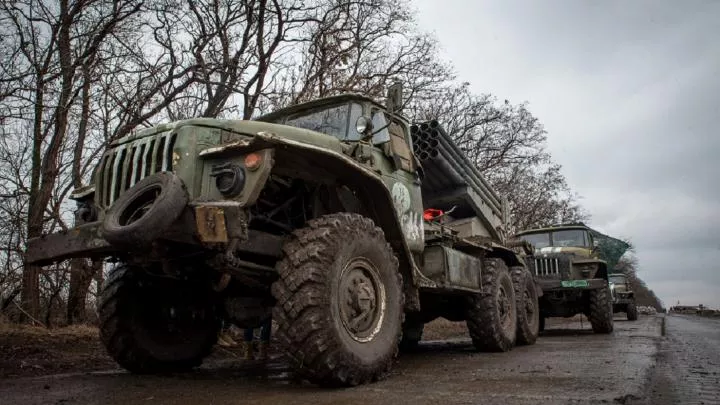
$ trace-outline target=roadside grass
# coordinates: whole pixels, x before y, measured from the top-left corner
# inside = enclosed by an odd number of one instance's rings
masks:
[[[30,337],[37,337],[70,336],[96,338],[98,335],[98,327],[84,324],[49,328],[38,326],[11,323],[0,319],[0,334],[21,334]]]
[[[106,353],[99,340],[97,327],[87,325],[77,325],[54,328],[15,324],[4,321],[0,321],[0,378],[34,376],[39,375],[60,373],[72,371],[86,371],[115,368],[116,366]]]

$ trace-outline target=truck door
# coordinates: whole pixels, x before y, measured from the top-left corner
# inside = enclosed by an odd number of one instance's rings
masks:
[[[418,165],[412,150],[409,135],[409,128],[403,123],[379,109],[372,111],[373,130],[377,131],[373,139],[373,143],[382,150],[383,155],[389,162],[390,170],[384,171],[383,178],[391,191],[394,204],[406,241],[412,251],[421,252],[424,248],[424,236],[423,209],[420,179],[418,175]]]

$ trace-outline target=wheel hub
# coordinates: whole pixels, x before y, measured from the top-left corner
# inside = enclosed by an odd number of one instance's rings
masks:
[[[384,313],[384,289],[379,279],[379,275],[376,269],[370,262],[363,258],[359,258],[350,262],[343,272],[340,281],[339,301],[342,323],[346,330],[353,339],[362,342],[370,341],[379,329]]]

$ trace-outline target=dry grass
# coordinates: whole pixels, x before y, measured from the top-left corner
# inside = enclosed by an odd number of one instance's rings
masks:
[[[97,327],[90,325],[76,325],[53,328],[48,328],[37,326],[10,323],[8,322],[0,321],[0,334],[9,334],[9,333],[26,335],[31,337],[36,335],[37,337],[44,336],[52,337],[55,336],[82,337],[92,338],[97,337],[98,333]]]
[[[0,377],[17,377],[59,373],[69,371],[85,371],[112,368],[114,364],[107,355],[102,347],[98,338],[98,330],[95,326],[83,325],[77,325],[50,329],[36,326],[13,324],[5,321],[0,323]]]

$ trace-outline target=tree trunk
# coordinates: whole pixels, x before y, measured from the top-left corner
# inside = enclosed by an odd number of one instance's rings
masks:
[[[86,321],[86,304],[88,291],[95,272],[95,264],[83,258],[77,258],[70,261],[70,281],[67,310],[67,321],[69,325]],[[73,186],[77,188],[82,187],[82,170],[83,152],[87,131],[90,112],[90,66],[93,60],[92,56],[82,70],[83,79],[82,96],[82,106],[78,132],[78,138],[74,150],[72,173]],[[80,225],[85,221],[76,215],[75,220],[75,226]]]
[[[80,258],[71,260],[71,268],[69,292],[67,306],[67,324],[82,323],[86,321],[86,304],[88,291],[95,272],[94,266],[86,259]]]
[[[100,310],[100,293],[102,289],[104,281],[104,276],[103,267],[104,261],[93,261],[93,268],[95,269],[95,273],[94,278],[96,282],[96,310],[99,314]]]
[[[42,71],[36,71],[36,82],[34,114],[33,143],[31,178],[27,232],[27,239],[41,236],[43,228],[42,220],[44,207],[38,207],[38,200],[42,161],[42,156],[41,152],[43,136],[42,127],[42,119],[44,108],[44,100],[43,75]],[[21,321],[31,322],[31,318],[37,319],[40,313],[39,290],[39,282],[40,266],[25,266],[23,273],[21,300],[21,307],[28,313],[29,317],[24,314],[20,316]]]

